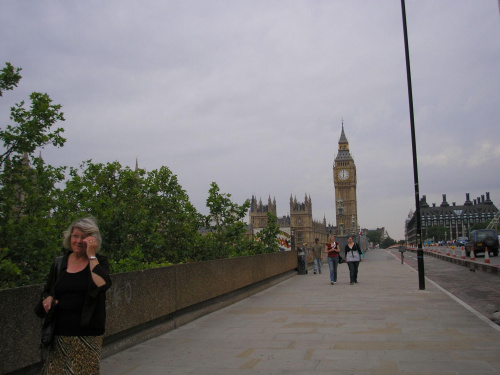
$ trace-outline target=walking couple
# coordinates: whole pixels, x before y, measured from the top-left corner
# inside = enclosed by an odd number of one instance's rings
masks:
[[[349,268],[350,282],[350,286],[357,282],[358,270],[359,264],[363,259],[361,250],[358,244],[353,241],[352,237],[348,237],[348,242],[345,247],[345,259],[347,262]],[[325,247],[325,251],[328,255],[327,259],[329,264],[331,285],[334,285],[337,281],[337,269],[340,257],[340,247],[339,243],[335,241],[335,236],[332,235]]]

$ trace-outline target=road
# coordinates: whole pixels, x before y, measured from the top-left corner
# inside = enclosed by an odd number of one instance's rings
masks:
[[[493,313],[500,310],[500,275],[481,271],[472,271],[467,267],[449,262],[430,256],[424,256],[424,275],[428,278],[485,316],[490,319]],[[407,251],[404,257],[405,264],[417,270],[418,269],[416,253]],[[397,248],[395,249],[386,249],[400,259],[400,254]],[[415,280],[416,287],[419,287],[417,274]],[[498,256],[491,259],[498,260]],[[479,258],[482,262],[484,258]]]
[[[443,256],[450,252],[450,256],[453,256],[454,253],[456,257],[460,258],[462,254],[461,249],[457,249],[457,250],[451,248],[441,247],[434,247],[428,248],[427,246],[426,250],[428,251],[432,248],[435,253],[440,252]],[[490,264],[493,265],[499,265],[500,267],[500,256],[495,256],[489,255],[490,260]],[[485,257],[481,254],[480,256],[476,257],[476,262],[483,263],[484,263],[485,259]],[[467,260],[470,260],[470,257],[467,257]]]

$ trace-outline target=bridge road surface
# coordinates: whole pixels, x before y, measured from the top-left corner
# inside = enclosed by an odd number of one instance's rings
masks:
[[[437,374],[470,375],[500,374],[500,334],[499,327],[452,296],[436,284],[427,281],[425,290],[419,290],[418,272],[404,264],[389,251],[380,249],[368,251],[359,268],[358,284],[350,285],[347,264],[339,265],[339,283],[330,286],[327,264],[321,275],[298,275],[232,305],[212,313],[174,330],[102,360],[101,371],[103,375],[136,374],[198,374],[202,375],[265,374],[328,374],[385,375],[396,374],[427,375]]]

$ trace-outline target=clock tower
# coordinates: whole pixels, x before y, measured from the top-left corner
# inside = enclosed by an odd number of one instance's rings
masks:
[[[357,181],[355,164],[349,150],[349,144],[344,131],[343,120],[342,123],[342,130],[340,138],[338,142],[338,153],[335,159],[333,167],[333,174],[335,193],[337,235],[340,236],[354,235],[358,234],[357,200],[356,193]]]

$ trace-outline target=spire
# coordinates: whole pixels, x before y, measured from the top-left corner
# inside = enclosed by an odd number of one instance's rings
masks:
[[[348,143],[347,137],[345,135],[343,120],[342,118],[342,129],[340,138],[338,143],[340,144],[341,143]]]

